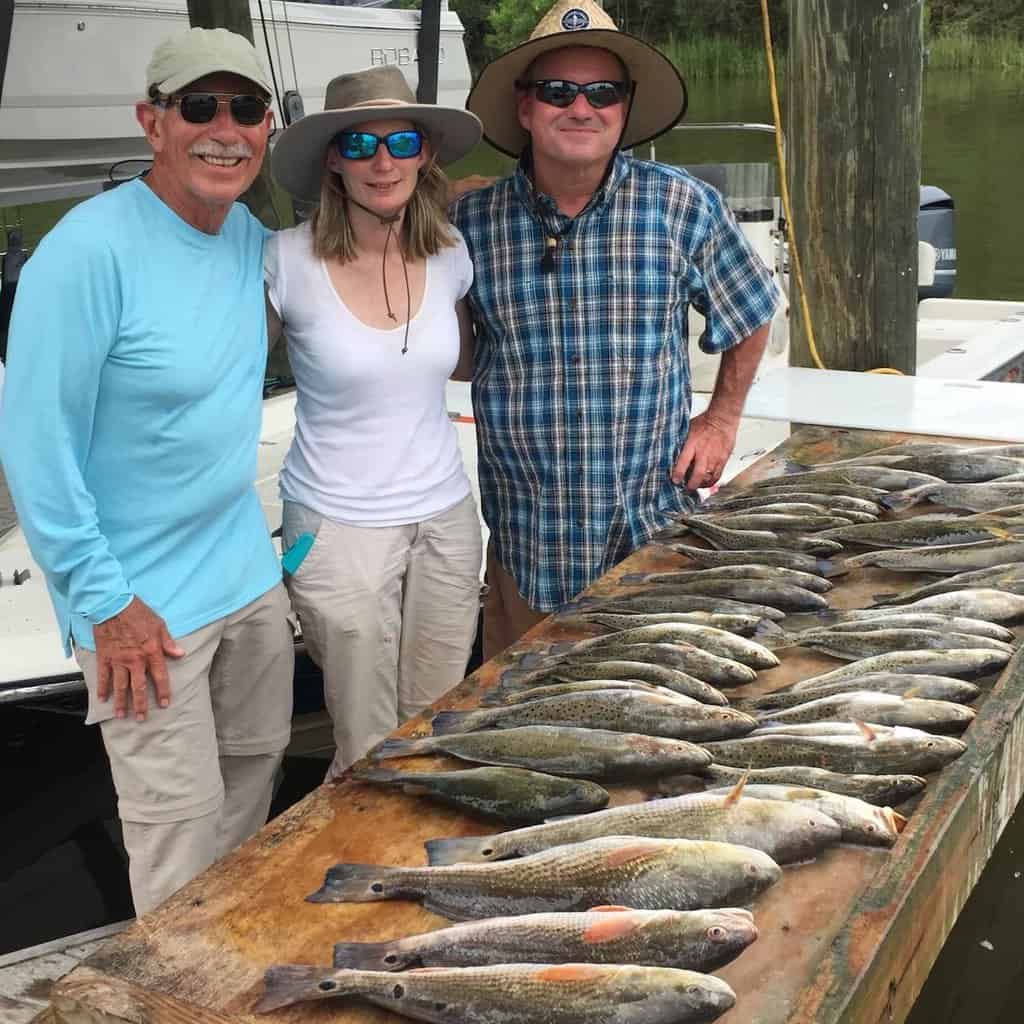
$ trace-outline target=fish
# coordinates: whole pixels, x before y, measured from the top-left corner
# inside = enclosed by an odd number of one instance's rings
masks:
[[[559,625],[573,627],[578,626],[600,626],[612,631],[617,631],[641,626],[679,622],[711,626],[741,636],[751,636],[760,629],[765,629],[770,621],[759,616],[708,612],[704,613],[646,612],[627,613],[603,612],[598,610],[569,615],[560,615],[558,619]]]
[[[750,797],[767,800],[779,800],[813,808],[834,820],[841,828],[841,838],[843,842],[888,848],[894,845],[907,820],[887,806],[879,807],[853,796],[839,794],[823,789],[787,785],[747,784],[746,791]],[[714,793],[729,792],[719,789],[708,791]]]
[[[1024,472],[1024,459],[986,453],[981,451],[926,454],[910,454],[888,465],[893,468],[907,470],[937,477],[949,483],[981,483],[995,480],[1003,476]]]
[[[926,501],[948,508],[968,510],[978,512],[989,511],[1024,503],[1024,483],[995,481],[982,484],[971,483],[961,484],[932,484],[889,494],[881,500],[885,508],[895,511],[906,510],[921,502]]]
[[[733,960],[759,937],[751,912],[741,908],[684,911],[670,910],[639,910],[617,907],[605,907],[577,913],[544,913],[501,917],[463,923],[421,934],[372,943],[344,942],[334,944],[334,968],[400,972],[419,967],[453,967],[511,963],[615,963],[706,971],[715,970]]]
[[[827,815],[806,813],[794,808],[783,808],[742,796],[742,781],[724,795],[700,793],[657,799],[491,835],[429,840],[425,844],[429,865],[491,862],[536,854],[541,851],[610,836],[638,836],[668,839],[686,839],[729,843],[762,851],[780,865],[810,859],[840,839],[840,829]]]
[[[745,905],[780,878],[781,867],[763,851],[730,843],[632,836],[606,836],[544,850],[532,855],[497,863],[458,863],[444,866],[400,867],[341,863],[328,869],[323,887],[305,898],[310,902],[365,902],[396,899],[420,901],[426,910],[455,921],[525,913],[582,911],[601,905],[620,905],[640,909],[696,910]]]
[[[797,533],[781,533],[764,530],[742,530],[730,529],[693,516],[685,516],[680,519],[688,530],[720,549],[737,550],[776,549],[791,550],[813,555],[825,556],[837,553],[843,549],[840,543]]]
[[[767,502],[762,499],[745,499],[737,498],[733,499],[741,507],[730,507],[730,502],[724,501],[719,504],[703,504],[694,509],[694,514],[714,519],[718,521],[737,515],[780,515],[805,517],[834,516],[841,518],[848,523],[860,520],[848,516],[848,510],[833,511],[825,505],[792,500],[775,502]],[[874,521],[878,514],[877,510],[871,514],[866,515],[864,521]],[[865,515],[857,510],[853,516]],[[826,500],[826,496],[821,496],[822,500]]]
[[[553,816],[583,813],[605,807],[609,799],[609,793],[596,783],[580,779],[568,779],[513,767],[482,767],[449,772],[401,772],[380,768],[366,769],[354,775],[358,781],[396,787],[409,794],[424,795],[479,816],[511,824],[537,823]]]
[[[925,597],[901,606],[904,611],[947,614],[985,620],[998,624],[1020,622],[1024,617],[1024,596],[992,588],[977,587],[956,590],[952,592]],[[860,618],[874,618],[884,613],[872,608],[860,611]]]
[[[832,528],[852,525],[850,520],[833,515],[759,512],[748,511],[713,515],[704,513],[703,517],[712,520],[715,524],[737,530],[759,531],[764,530],[785,534],[792,533],[815,533]]]
[[[810,469],[786,474],[782,478],[790,484],[815,484],[805,489],[814,490],[819,484],[848,484],[878,488],[885,491],[900,491],[930,483],[944,483],[943,479],[936,475],[882,466],[849,465],[824,469]],[[761,479],[753,488],[760,490],[778,483],[779,476]]]
[[[975,711],[965,705],[948,701],[919,698],[908,698],[900,695],[863,691],[813,698],[810,691],[808,702],[787,709],[766,711],[759,718],[763,724],[813,723],[823,721],[865,721],[880,725],[907,726],[933,732],[961,732],[974,721]]]
[[[552,774],[595,779],[619,779],[655,776],[662,773],[691,770],[709,763],[711,759],[704,748],[684,741],[604,730],[580,729],[542,725],[467,734],[386,740],[370,751],[373,760],[441,753],[477,763],[527,768]]]
[[[1001,641],[977,635],[925,629],[883,629],[858,632],[821,629],[800,633],[797,639],[800,647],[817,651],[839,659],[855,661],[899,651],[915,651],[949,649],[986,649],[1003,656],[1006,664],[1013,652],[1013,647]]]
[[[788,475],[765,478],[758,481],[739,493],[738,497],[749,496],[764,496],[774,500],[789,494],[813,492],[830,496],[849,497],[857,498],[877,504],[890,489],[856,484],[848,480],[833,482],[822,480],[816,481],[812,485]]]
[[[253,1009],[260,1014],[304,1001],[354,996],[401,1016],[429,1022],[456,1021],[460,1024],[521,1024],[550,1021],[565,1024],[687,1024],[713,1021],[735,1005],[736,995],[726,982],[709,974],[669,968],[603,964],[508,964],[492,966],[422,969],[405,972],[399,977],[387,972],[336,969],[304,965],[277,965],[265,973],[265,993]]]
[[[565,651],[543,655],[526,655],[519,662],[525,668],[554,667],[561,663],[581,665],[585,664],[598,665],[607,659],[626,659],[664,665],[682,670],[714,686],[733,686],[751,682],[756,676],[755,670],[732,659],[720,657],[688,643],[680,642],[624,643],[614,639],[619,634],[611,634],[607,643],[598,648],[586,648],[571,654]]]
[[[668,688],[634,680],[615,680],[594,679],[555,683],[548,685],[533,686],[520,690],[512,690],[499,686],[485,691],[480,702],[481,707],[493,707],[506,706],[565,694],[612,690],[640,692],[658,694],[665,696],[682,696]]]
[[[921,598],[962,589],[980,588],[1004,589],[1004,584],[1009,581],[1016,581],[1024,583],[1024,563],[1007,563],[945,576],[932,583],[909,589],[893,594],[876,597],[874,604],[868,610],[881,607],[898,606],[909,604]]]
[[[930,572],[951,574],[994,566],[1016,561],[1024,561],[1024,540],[990,540],[975,543],[919,548],[893,549],[868,552],[847,558],[831,569],[831,575],[838,575],[859,567],[874,566],[898,572]]]
[[[810,700],[860,691],[897,694],[901,696],[948,701],[965,704],[972,702],[980,695],[981,689],[975,684],[946,676],[877,672],[798,691],[781,690],[746,700],[739,706],[749,713],[794,707]]]
[[[922,776],[906,774],[849,774],[806,766],[794,765],[766,768],[742,768],[713,764],[700,772],[709,783],[721,785],[733,785],[746,775],[751,784],[772,784],[806,786],[855,797],[878,806],[898,805],[922,792],[926,786],[926,780]],[[671,779],[659,780],[659,790],[671,784]]]
[[[691,570],[663,571],[644,573],[632,573],[621,576],[619,582],[625,585],[670,584],[683,584],[716,580],[732,580],[738,578],[749,580],[766,580],[773,583],[781,582],[794,585],[820,593],[825,593],[834,586],[829,580],[817,574],[778,566],[755,563],[739,564]]]
[[[969,544],[992,540],[1006,541],[1015,539],[1020,533],[1001,525],[995,520],[968,520],[946,517],[936,520],[919,517],[914,519],[858,524],[822,531],[821,536],[844,543],[853,543],[888,548],[935,547]]]
[[[878,615],[865,616],[861,610],[843,613],[841,618],[830,623],[827,627],[831,632],[856,631],[861,632],[867,630],[901,628],[936,630],[949,630],[954,632],[971,634],[1011,643],[1015,640],[1014,633],[1001,625],[978,618],[953,615],[948,613],[920,611],[902,611],[898,605],[881,611]]]
[[[713,548],[702,548],[679,542],[669,541],[661,543],[676,553],[684,555],[702,566],[716,567],[755,563],[782,567],[815,574],[821,576],[827,576],[832,567],[830,562],[811,555],[782,548],[768,548],[725,550]]]
[[[651,594],[682,595],[700,595],[708,607],[717,607],[717,598],[722,597],[777,608],[784,612],[805,612],[826,610],[829,606],[828,601],[822,595],[802,586],[780,581],[776,582],[767,579],[723,578],[678,584],[668,581],[649,580]]]
[[[729,703],[725,695],[710,685],[680,670],[668,666],[651,663],[610,658],[605,660],[583,665],[570,665],[563,663],[533,671],[509,669],[501,677],[499,688],[503,693],[514,692],[533,686],[598,678],[610,680],[640,681],[666,688],[709,704],[723,706]]]
[[[969,648],[964,649],[914,650],[891,652],[853,661],[834,670],[799,681],[790,687],[790,692],[813,689],[836,682],[859,678],[876,673],[890,673],[934,675],[944,675],[970,679],[985,676],[1002,668],[1008,659],[1004,653],[987,649]]]
[[[865,499],[838,493],[827,494],[821,491],[783,491],[775,495],[761,495],[730,497],[728,498],[716,496],[698,507],[707,510],[739,511],[762,508],[767,500],[773,509],[779,509],[792,504],[802,504],[815,508],[822,508],[842,515],[857,514],[877,518],[880,510],[879,505],[881,498],[890,492],[878,491],[878,499]]]
[[[716,763],[741,768],[763,768],[805,765],[839,772],[863,774],[901,774],[924,775],[937,771],[966,752],[966,744],[952,737],[940,736],[913,729],[876,727],[858,723],[861,735],[826,735],[810,736],[781,733],[758,735],[704,744]]]
[[[732,708],[710,705],[679,695],[664,696],[625,690],[599,690],[553,696],[504,707],[486,708],[465,712],[442,711],[433,717],[433,734],[468,733],[491,728],[505,729],[533,725],[556,725],[607,730],[696,741],[742,735],[752,731],[756,724],[753,718]]]
[[[787,614],[779,609],[762,604],[737,601],[724,598],[710,598],[705,595],[680,595],[672,588],[654,588],[641,592],[619,594],[609,598],[587,597],[579,599],[574,604],[585,611],[594,611],[620,613],[668,613],[699,608],[706,611],[711,604],[717,613],[751,615],[774,621],[782,621]]]
[[[558,648],[559,652],[572,656],[648,643],[685,646],[692,645],[709,654],[753,668],[770,668],[779,665],[778,658],[758,642],[713,627],[690,623],[674,622],[639,626],[577,642],[564,649]]]

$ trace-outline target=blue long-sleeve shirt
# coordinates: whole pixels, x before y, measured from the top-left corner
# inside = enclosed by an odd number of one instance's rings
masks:
[[[171,636],[180,637],[242,607],[274,586],[281,573],[254,487],[266,346],[262,275],[263,227],[243,206],[235,205],[217,235],[202,233],[180,218],[139,180],[78,205],[47,234],[22,271],[11,323],[8,365],[0,407],[0,458],[30,550],[46,576],[67,653],[72,640],[94,650],[92,626],[115,615],[137,595],[165,619]]]

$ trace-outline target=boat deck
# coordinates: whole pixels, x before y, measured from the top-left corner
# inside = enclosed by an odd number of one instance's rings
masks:
[[[753,905],[761,938],[738,959],[718,972],[737,990],[738,1002],[721,1024],[856,1024],[904,1020],[1024,788],[1024,658],[1019,653],[980,699],[978,717],[967,733],[968,753],[931,779],[893,850],[835,847],[813,863],[787,868],[783,880]],[[315,791],[156,910],[95,952],[54,987],[48,1024],[112,1024],[126,1020],[211,1022],[250,1021],[266,966],[283,962],[329,963],[334,941],[384,938],[440,926],[442,921],[410,902],[313,906],[302,899],[321,884],[325,870],[336,861],[424,864],[422,842],[430,837],[482,834],[491,830],[458,813],[411,797],[347,781]],[[845,456],[899,440],[895,434],[805,428],[742,474],[751,480],[783,469],[787,460],[811,463]],[[360,1024],[397,1019],[383,1011],[345,1002],[335,1007],[324,1003],[296,1006],[277,1015],[282,1021]],[[874,594],[913,585],[914,579],[868,569],[843,580],[832,593],[835,607],[863,606]],[[778,668],[761,673],[748,692],[768,691],[836,665],[826,657],[789,649]],[[595,593],[615,588],[620,574],[681,564],[677,556],[647,546],[591,588]],[[455,688],[441,705],[471,707],[506,665],[496,658]],[[565,630],[547,619],[523,643],[566,638]],[[617,786],[612,802],[629,802],[649,793],[633,786]],[[400,736],[427,732],[427,719],[417,718],[402,726]],[[409,767],[437,765],[438,759],[409,760]]]

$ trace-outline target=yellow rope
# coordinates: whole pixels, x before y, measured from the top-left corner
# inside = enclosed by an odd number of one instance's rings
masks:
[[[780,181],[780,191],[789,234],[789,256],[795,276],[796,286],[811,359],[818,369],[827,369],[817,349],[813,324],[807,299],[796,237],[788,184],[787,168],[783,144],[783,134],[772,39],[768,0],[761,0],[761,7],[771,101],[775,130],[775,139]],[[903,371],[888,367],[881,367],[866,372],[884,374],[903,375]]]

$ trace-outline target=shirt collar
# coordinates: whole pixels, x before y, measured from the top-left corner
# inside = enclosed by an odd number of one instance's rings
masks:
[[[532,179],[531,171],[532,161],[530,147],[526,146],[513,174],[513,184],[516,194],[528,207],[542,213],[561,216],[554,201],[550,196],[535,189]],[[594,195],[580,216],[604,205],[615,193],[630,173],[632,160],[621,152],[616,152],[610,171],[603,184]]]

